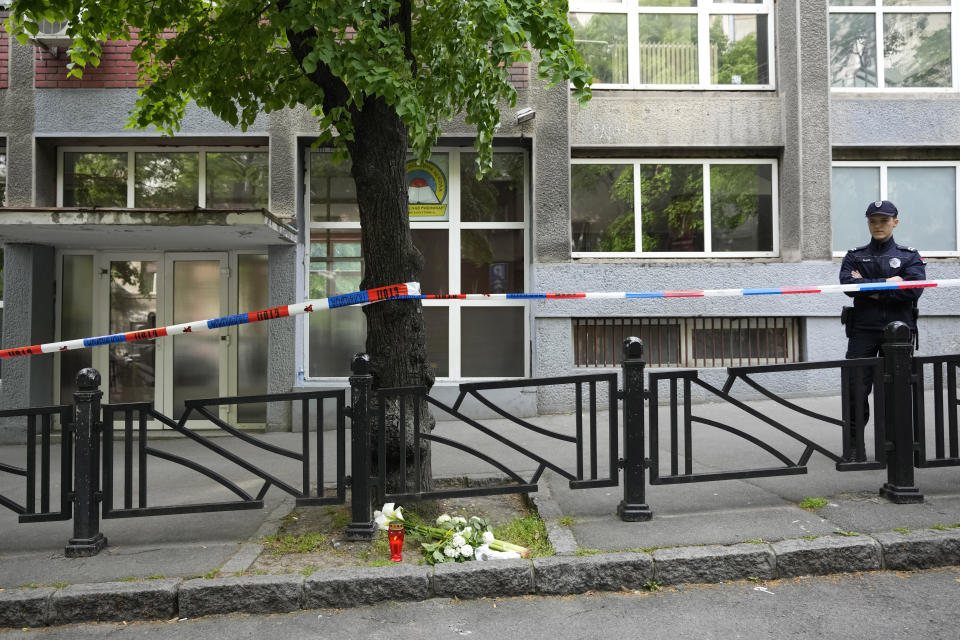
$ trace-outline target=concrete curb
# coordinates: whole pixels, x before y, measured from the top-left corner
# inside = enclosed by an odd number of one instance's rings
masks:
[[[344,608],[392,600],[424,600],[434,597],[476,598],[527,595],[570,595],[595,590],[641,590],[653,581],[663,584],[728,581],[755,578],[766,579],[881,569],[910,570],[960,564],[960,529],[937,530],[929,529],[910,532],[779,541],[775,543],[722,545],[658,549],[651,554],[638,552],[606,553],[587,556],[555,556],[536,559],[415,566],[364,567],[317,572],[307,578],[300,574],[243,576],[227,578],[100,583],[51,588],[0,590],[0,627],[32,627],[96,621],[169,619],[235,612],[255,614],[280,613],[313,608]]]

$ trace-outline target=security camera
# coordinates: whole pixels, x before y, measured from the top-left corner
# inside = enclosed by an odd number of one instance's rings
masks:
[[[524,123],[534,119],[536,114],[535,110],[529,107],[525,107],[516,111],[515,115],[518,124]]]

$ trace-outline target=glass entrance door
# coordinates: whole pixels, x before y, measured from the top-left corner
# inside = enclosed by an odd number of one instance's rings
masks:
[[[170,347],[166,354],[165,392],[164,404],[167,414],[178,420],[184,414],[184,400],[225,396],[229,394],[228,377],[231,335],[227,327],[215,330],[174,336],[168,339]],[[168,285],[165,290],[165,300],[169,325],[225,316],[228,308],[228,284],[229,272],[227,255],[219,253],[190,253],[186,254],[166,254],[164,274]],[[228,417],[222,411],[222,419]]]
[[[157,326],[158,297],[160,281],[158,272],[160,263],[157,259],[147,260],[110,260],[107,274],[109,291],[109,334],[151,329]],[[152,340],[140,342],[125,342],[108,345],[108,397],[111,404],[130,402],[156,402],[157,362],[157,342]]]

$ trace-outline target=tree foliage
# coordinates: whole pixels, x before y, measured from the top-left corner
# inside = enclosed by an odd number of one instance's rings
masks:
[[[444,121],[460,113],[477,129],[478,166],[489,167],[492,155],[490,143],[500,119],[500,102],[513,105],[517,95],[508,75],[511,64],[531,60],[531,48],[540,51],[539,76],[555,85],[570,81],[579,100],[590,98],[589,75],[574,47],[563,0],[272,0],[156,0],[15,0],[6,27],[22,43],[37,33],[39,20],[70,20],[70,75],[81,76],[85,67],[100,65],[104,40],[137,38],[133,54],[143,86],[129,125],[142,128],[155,126],[168,133],[177,132],[190,100],[231,124],[246,130],[261,113],[305,105],[320,118],[319,143],[334,143],[343,156],[355,133],[351,113],[361,109],[368,98],[377,97],[393,108],[409,131],[409,144],[420,159],[427,157]]]

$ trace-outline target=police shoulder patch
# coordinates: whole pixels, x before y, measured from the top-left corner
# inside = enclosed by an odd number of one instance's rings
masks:
[[[913,252],[918,252],[916,251],[918,250],[913,247],[909,247],[902,245],[896,245],[898,249]]]

